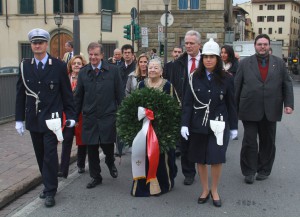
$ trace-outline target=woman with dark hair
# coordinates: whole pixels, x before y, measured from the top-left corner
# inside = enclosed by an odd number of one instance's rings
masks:
[[[237,118],[236,109],[234,101],[234,95],[233,80],[231,76],[223,70],[222,61],[220,57],[220,49],[217,43],[211,39],[204,44],[199,65],[195,72],[191,74],[189,82],[189,88],[187,88],[183,102],[182,121],[181,136],[187,140],[189,135],[190,145],[188,157],[191,162],[196,162],[202,188],[202,192],[197,200],[199,204],[205,203],[211,195],[213,201],[213,205],[217,207],[221,207],[221,200],[217,188],[221,174],[222,164],[226,161],[225,157],[230,135],[237,133]],[[211,185],[209,188],[208,165],[211,165]]]
[[[227,45],[223,45],[221,48],[221,58],[223,62],[223,67],[225,71],[234,76],[235,76],[238,66],[239,61],[238,60],[235,56],[235,53],[232,47],[233,46]]]

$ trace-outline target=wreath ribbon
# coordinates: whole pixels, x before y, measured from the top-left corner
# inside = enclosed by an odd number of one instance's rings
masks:
[[[158,140],[155,132],[150,121],[154,120],[154,116],[153,111],[142,107],[138,107],[138,119],[141,120],[143,119],[143,125],[141,130],[137,134],[133,141],[132,148],[132,167],[133,179],[135,180],[139,179],[146,178],[146,164],[145,166],[146,158],[146,146],[147,148],[147,155],[149,163],[147,178],[147,184],[152,180],[156,179],[156,174],[159,161],[159,155],[160,153]]]

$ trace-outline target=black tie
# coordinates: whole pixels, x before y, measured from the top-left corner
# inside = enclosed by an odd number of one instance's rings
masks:
[[[38,64],[38,72],[41,73],[43,72],[43,63],[40,61]]]

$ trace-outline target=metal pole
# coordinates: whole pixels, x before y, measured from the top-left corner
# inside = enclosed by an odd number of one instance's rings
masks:
[[[167,31],[168,25],[167,27],[168,21],[168,5],[165,5],[165,40],[164,44],[165,42],[164,49],[164,64],[168,63],[167,62]]]
[[[78,0],[75,0],[74,3],[74,11],[73,28],[73,37],[74,51],[74,55],[79,55],[80,53],[80,22],[78,14]]]
[[[58,59],[61,59],[60,50],[60,25],[58,25]]]
[[[132,38],[131,36],[132,42],[133,52],[134,50],[134,38],[135,40],[134,35],[135,37],[134,32],[134,27],[135,21],[136,20],[132,19],[131,26],[131,34]]]

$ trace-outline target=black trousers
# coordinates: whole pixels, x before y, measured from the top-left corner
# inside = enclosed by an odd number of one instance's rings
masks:
[[[189,140],[185,140],[182,136],[181,138],[181,162],[182,172],[185,177],[194,177],[196,173],[195,167],[195,163],[191,162],[188,158],[189,142]]]
[[[95,179],[100,179],[101,177],[100,173],[101,173],[100,161],[99,154],[99,144],[95,144],[93,145],[88,145],[88,158],[89,166],[90,176]],[[108,166],[109,167],[113,164],[114,164],[115,159],[114,156],[114,143],[108,143],[106,144],[100,144],[100,146],[106,156],[105,158],[105,162]]]
[[[59,171],[60,170],[63,174],[63,176],[67,177],[68,176],[70,160],[71,151],[73,142],[74,134],[74,127],[71,128],[65,127],[63,131],[63,135],[64,139],[62,143],[61,162]]]
[[[77,151],[77,166],[80,168],[85,168],[85,164],[87,152],[87,145],[78,145],[77,148],[78,148]]]
[[[242,147],[240,155],[240,163],[243,176],[251,175],[255,175],[256,172],[265,175],[270,175],[275,157],[276,147],[275,148],[276,126],[276,122],[269,122],[265,116],[261,121],[256,122],[250,121],[243,121],[244,131],[244,136],[242,144]],[[258,141],[256,140],[258,135]]]
[[[46,195],[53,196],[55,195],[57,190],[58,184],[57,174],[58,170],[58,162],[57,145],[58,143],[56,135],[50,130],[45,133],[30,132],[31,137],[36,157],[38,163],[39,169],[41,173],[44,186],[44,190],[43,190]]]

